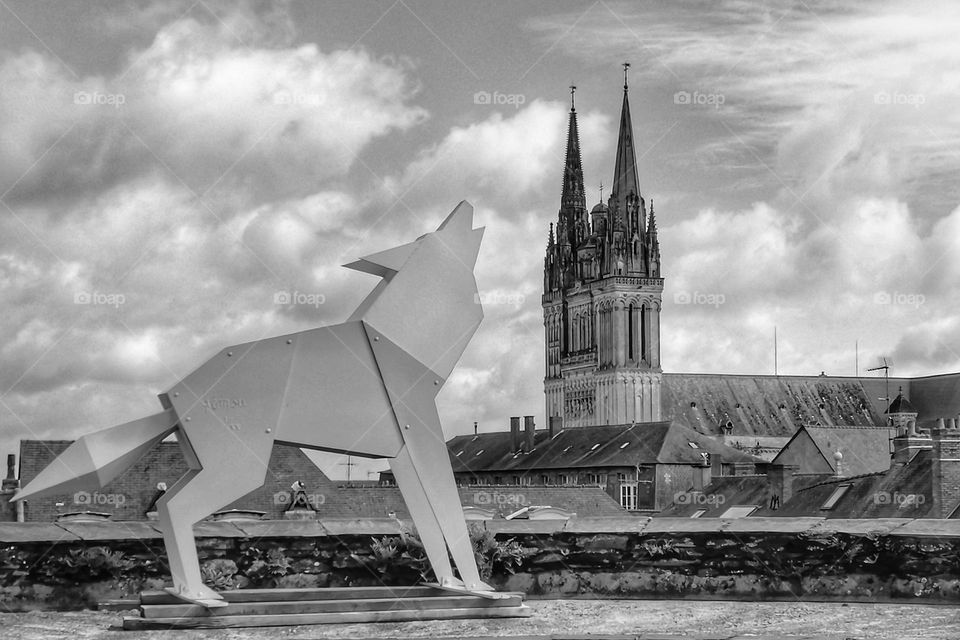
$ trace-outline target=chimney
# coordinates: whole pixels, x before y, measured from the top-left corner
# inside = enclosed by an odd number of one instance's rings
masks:
[[[937,518],[946,518],[957,505],[960,500],[960,432],[956,418],[945,419],[940,418],[931,430],[933,455],[932,456],[932,507],[928,517]]]
[[[892,463],[895,465],[905,465],[921,450],[930,450],[932,446],[931,438],[925,434],[917,434],[914,421],[902,433],[898,431],[898,435],[893,440],[893,446]]]
[[[525,450],[528,454],[533,451],[535,443],[535,429],[534,416],[524,416],[525,444]]]
[[[768,481],[773,494],[778,497],[778,504],[782,506],[788,502],[792,497],[793,493],[794,476],[800,465],[768,465],[767,471]]]
[[[510,423],[511,449],[515,452],[519,451],[521,446],[520,437],[520,417],[510,417]]]
[[[548,420],[548,429],[549,437],[552,438],[560,432],[563,428],[563,420],[562,416],[551,416]]]
[[[702,493],[712,480],[712,468],[708,465],[699,465],[692,468],[693,474],[693,491]]]
[[[2,480],[2,486],[0,486],[0,522],[13,522],[18,521],[18,507],[23,503],[12,503],[10,500],[19,488],[19,482],[16,476],[16,458],[15,454],[9,454],[7,460],[7,474],[6,478]]]
[[[474,420],[473,427],[474,436],[478,435],[478,422]]]

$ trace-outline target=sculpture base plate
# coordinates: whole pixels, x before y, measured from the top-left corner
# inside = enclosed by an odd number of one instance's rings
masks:
[[[219,592],[228,605],[212,609],[186,602],[164,591],[147,591],[140,594],[140,617],[123,617],[124,630],[252,627],[414,621],[418,620],[529,617],[532,612],[522,601],[524,593],[503,593],[504,598],[494,599],[480,595],[451,591],[430,586],[410,587],[357,587],[318,589],[251,589]]]

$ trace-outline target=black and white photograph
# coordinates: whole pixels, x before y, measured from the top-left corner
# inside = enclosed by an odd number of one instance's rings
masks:
[[[92,638],[247,640],[266,637],[575,640],[960,639],[960,3],[942,1],[850,0],[0,0],[0,455],[0,635],[13,639]]]

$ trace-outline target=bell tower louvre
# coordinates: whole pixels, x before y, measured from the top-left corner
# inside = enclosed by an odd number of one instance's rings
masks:
[[[571,87],[571,101],[561,203],[556,225],[550,224],[544,267],[543,305],[546,349],[545,397],[547,418],[562,416],[564,427],[657,421],[661,419],[660,313],[663,284],[656,224],[652,200],[648,210],[639,185],[626,75],[629,64],[625,64],[622,107],[612,188],[606,203],[600,202],[587,212],[574,97],[576,87]]]

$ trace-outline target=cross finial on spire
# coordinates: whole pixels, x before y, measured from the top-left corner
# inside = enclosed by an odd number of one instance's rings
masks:
[[[571,103],[571,111],[575,111],[575,103],[574,99],[575,93],[577,87],[574,85],[570,85]]]
[[[622,65],[624,69],[624,90],[626,91],[628,87],[627,78],[627,72],[629,68],[632,65],[628,62],[624,62]]]
[[[603,199],[602,196],[603,189],[603,186],[602,181],[599,186],[599,200],[602,204]]]

